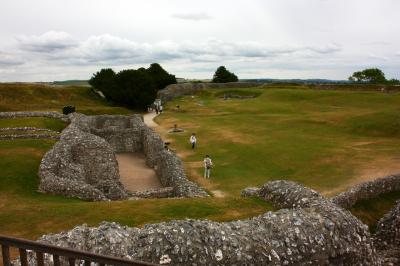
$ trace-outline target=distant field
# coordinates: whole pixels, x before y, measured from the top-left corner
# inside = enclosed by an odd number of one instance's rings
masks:
[[[172,142],[171,147],[183,158],[189,177],[199,183],[216,196],[208,199],[168,199],[110,202],[88,202],[37,193],[38,180],[37,171],[43,154],[53,146],[56,141],[44,140],[28,140],[0,141],[0,223],[0,233],[34,239],[45,233],[62,231],[83,223],[95,225],[104,220],[119,222],[133,227],[173,219],[196,218],[226,221],[251,217],[272,209],[270,204],[258,199],[244,199],[239,196],[241,190],[248,186],[259,186],[269,180],[280,179],[294,180],[311,187],[327,195],[334,195],[354,184],[391,172],[400,171],[400,136],[399,127],[400,95],[365,92],[317,91],[279,86],[272,89],[240,89],[228,90],[231,94],[256,95],[253,99],[235,99],[223,100],[224,90],[207,90],[194,97],[182,97],[168,104],[165,112],[156,119],[160,123],[159,132]],[[126,114],[132,111],[123,108],[111,106],[86,87],[55,87],[32,85],[0,85],[0,111],[41,110],[60,110],[65,105],[75,105],[78,111],[89,114],[116,113]],[[373,226],[379,216],[390,208],[400,195],[392,194],[379,199],[360,203],[352,211],[365,222]],[[0,127],[35,126],[58,130],[66,126],[57,120],[38,118],[0,120]],[[202,179],[202,159],[205,154],[210,154],[215,164],[210,181]],[[188,139],[191,132],[197,133],[199,143],[195,151],[190,150]],[[165,133],[175,124],[184,129],[185,133],[173,134]],[[175,105],[180,105],[180,110],[175,110]]]

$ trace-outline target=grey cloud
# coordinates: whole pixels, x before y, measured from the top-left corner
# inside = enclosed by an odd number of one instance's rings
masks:
[[[170,16],[173,18],[187,20],[199,21],[200,20],[208,20],[213,18],[205,12],[200,12],[198,13],[186,13],[174,14]]]
[[[339,45],[335,43],[331,43],[324,46],[311,46],[306,48],[309,49],[309,50],[319,54],[329,54],[339,52],[341,49],[340,45]]]
[[[42,53],[51,53],[56,51],[63,50],[75,47],[77,43],[72,37],[71,35],[65,32],[50,31],[40,35],[35,35],[27,36],[25,35],[17,36],[16,39],[18,42],[21,49],[26,51]]]
[[[4,53],[0,52],[0,67],[9,67],[16,66],[24,64],[24,62],[19,56],[11,54]]]
[[[396,52],[395,56],[396,54],[396,56],[400,56],[400,51],[397,51],[399,52]]]

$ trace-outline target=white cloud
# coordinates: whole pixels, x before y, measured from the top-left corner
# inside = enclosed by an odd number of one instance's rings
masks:
[[[43,53],[48,53],[60,50],[68,49],[74,47],[78,43],[73,39],[71,35],[65,32],[49,31],[41,35],[32,35],[28,36],[24,35],[17,36],[16,38],[19,43],[20,48],[27,51]]]
[[[376,60],[380,60],[387,61],[388,59],[388,57],[377,55],[373,53],[370,53],[368,56],[368,58]]]
[[[274,47],[258,42],[229,42],[221,40],[212,39],[201,42],[187,41],[178,42],[170,41],[164,41],[153,43],[141,43],[108,34],[90,37],[85,40],[79,41],[73,38],[70,34],[63,32],[48,32],[39,36],[23,37],[18,37],[19,45],[21,52],[24,52],[27,57],[39,60],[58,62],[61,64],[77,65],[107,65],[121,65],[137,63],[142,63],[161,62],[169,60],[185,59],[195,62],[213,62],[229,60],[267,58],[297,54],[299,57],[302,54],[317,56],[336,53],[340,50],[340,46],[333,44],[328,44],[324,46],[303,47],[299,46]]]
[[[199,21],[200,20],[208,20],[213,18],[205,12],[199,12],[197,13],[180,13],[171,15],[172,18],[187,20]]]

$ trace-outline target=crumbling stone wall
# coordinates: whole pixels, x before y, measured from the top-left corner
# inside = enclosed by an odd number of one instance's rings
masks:
[[[380,178],[373,180],[374,181],[365,182],[350,188],[350,189],[332,198],[332,201],[342,207],[348,209],[355,205],[356,202],[360,200],[374,198],[379,196],[379,195],[395,191],[400,191],[400,174],[398,175],[393,175]]]
[[[255,87],[263,85],[259,83],[243,82],[230,82],[228,83],[186,83],[172,84],[163,89],[159,91],[159,97],[163,103],[164,102],[170,101],[177,97],[187,95],[193,95],[197,91],[204,89],[225,88],[246,88]]]
[[[29,117],[45,117],[49,118],[60,119],[64,121],[68,122],[68,116],[65,115],[58,112],[51,112],[32,111],[28,112],[0,112],[0,118],[10,118]]]
[[[118,164],[113,149],[108,142],[99,137],[81,130],[73,121],[67,128],[62,131],[60,141],[56,143],[50,151],[46,153],[41,162],[39,169],[40,182],[39,191],[71,197],[75,197],[86,200],[111,200],[126,199],[128,195],[119,180]],[[71,115],[71,120],[76,121],[80,115]]]
[[[164,149],[164,144],[159,135],[145,125],[141,116],[136,115],[132,116],[107,115],[93,116],[87,116],[77,113],[69,114],[70,124],[62,133],[60,140],[43,158],[39,171],[39,175],[41,179],[39,190],[41,191],[89,200],[113,200],[130,198],[169,197],[204,197],[209,195],[196,184],[188,180],[184,172],[181,160],[175,154]],[[115,156],[115,152],[144,152],[148,166],[154,167],[161,182],[165,188],[146,191],[140,193],[136,192],[132,193],[125,191],[120,181],[118,166]]]
[[[137,115],[130,116],[114,115],[99,115],[97,116],[93,116],[90,128],[90,133],[94,134],[103,138],[114,148],[115,152],[141,152],[143,149],[141,132],[144,125],[142,122],[141,116]]]
[[[341,208],[312,190],[303,187],[293,182],[283,181],[273,181],[265,184],[261,189],[260,194],[264,199],[269,200],[278,208],[285,208],[275,212],[267,212],[262,215],[249,219],[222,223],[205,220],[186,220],[149,224],[140,229],[123,226],[113,223],[103,222],[97,229],[86,225],[78,226],[70,231],[52,235],[46,235],[39,239],[40,242],[89,251],[97,253],[130,259],[135,259],[167,265],[380,265],[380,260],[377,256],[370,234],[365,226],[349,212]]]

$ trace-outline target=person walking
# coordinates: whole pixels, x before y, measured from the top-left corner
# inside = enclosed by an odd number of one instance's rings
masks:
[[[190,142],[192,146],[192,149],[194,149],[196,145],[197,141],[195,134],[196,133],[192,133],[192,135],[190,137]]]
[[[204,162],[204,166],[205,170],[204,174],[204,178],[208,178],[208,179],[210,178],[210,174],[213,164],[211,159],[209,155],[206,155],[203,162]]]

